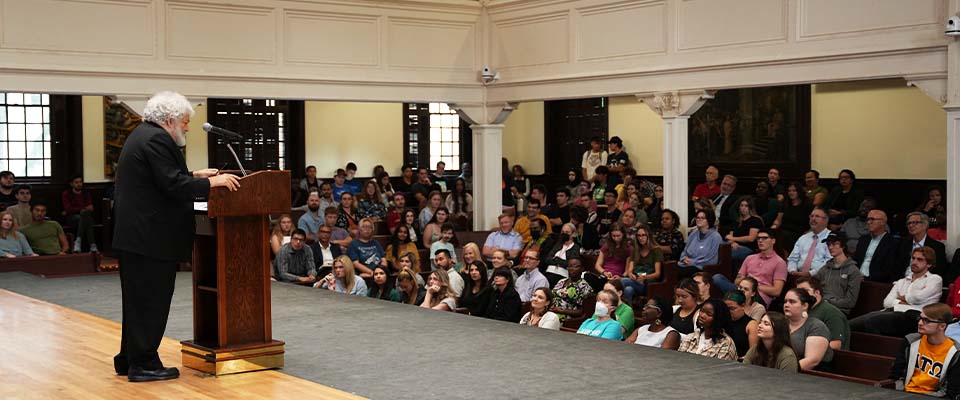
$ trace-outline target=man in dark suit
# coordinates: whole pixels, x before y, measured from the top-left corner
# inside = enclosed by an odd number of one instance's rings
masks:
[[[735,207],[736,199],[732,192],[736,191],[737,179],[734,175],[725,175],[721,182],[721,192],[713,198],[718,220],[717,222],[718,232],[723,236],[735,228],[738,222],[735,216],[739,216],[739,210]]]
[[[164,368],[157,352],[166,326],[176,275],[177,263],[191,258],[195,229],[193,211],[194,197],[207,195],[212,187],[223,186],[232,191],[240,187],[237,178],[229,174],[218,175],[218,170],[210,169],[188,172],[181,147],[185,145],[185,135],[194,109],[184,96],[172,92],[159,92],[148,101],[143,112],[144,122],[133,131],[124,144],[118,163],[115,197],[116,222],[113,243],[118,255],[123,309],[121,348],[114,360],[117,375],[126,375],[131,382],[157,381],[177,378],[180,372],[175,368]]]
[[[891,283],[904,277],[906,267],[900,263],[899,250],[899,238],[886,231],[887,217],[883,210],[871,210],[868,215],[867,220],[868,234],[862,236],[859,240],[854,258],[866,280]]]
[[[922,212],[916,211],[907,214],[907,229],[910,236],[901,239],[898,265],[902,266],[909,267],[911,260],[912,251],[916,248],[929,247],[934,250],[936,259],[935,264],[930,270],[930,272],[940,276],[948,286],[956,277],[955,273],[948,270],[948,265],[946,257],[944,244],[927,236],[927,231],[929,227],[929,217]]]
[[[321,225],[316,234],[318,240],[310,244],[312,252],[318,272],[317,278],[322,279],[327,273],[331,272],[331,268],[335,259],[344,253],[343,252],[340,245],[336,244],[331,241],[332,234],[334,227],[326,225]]]

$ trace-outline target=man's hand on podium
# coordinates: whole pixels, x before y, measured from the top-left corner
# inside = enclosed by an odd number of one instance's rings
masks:
[[[218,169],[208,168],[209,169],[204,169],[193,171],[193,176],[196,178],[209,178],[209,177],[217,175],[220,171]]]
[[[231,191],[237,191],[240,186],[237,176],[230,174],[222,174],[218,175],[215,175],[208,178],[209,179],[211,188],[220,186],[228,188]]]

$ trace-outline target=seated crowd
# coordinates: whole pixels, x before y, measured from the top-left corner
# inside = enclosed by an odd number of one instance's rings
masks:
[[[674,212],[662,207],[663,188],[638,177],[618,137],[610,140],[609,152],[601,151],[598,140],[584,153],[582,169],[569,171],[567,183],[556,189],[552,198],[545,186],[531,183],[520,166],[504,171],[504,212],[484,242],[459,244],[455,232],[467,229],[471,215],[468,168],[452,182],[443,176],[443,163],[437,165],[438,173],[404,167],[401,181],[392,184],[381,167],[367,183],[354,182],[355,164],[336,172],[332,183],[319,180],[312,166],[300,186],[305,201],[299,221],[281,215],[270,243],[275,256],[275,279],[341,292],[557,330],[562,329],[587,335],[789,371],[832,371],[835,356],[850,349],[851,331],[906,338],[889,376],[910,392],[956,396],[960,390],[960,381],[946,379],[960,373],[960,366],[942,373],[957,360],[954,348],[960,348],[960,283],[960,275],[948,266],[943,243],[945,216],[943,191],[932,188],[921,206],[906,216],[906,238],[891,233],[886,213],[856,185],[854,172],[842,169],[838,186],[829,191],[819,185],[819,172],[807,170],[801,183],[784,184],[774,168],[749,196],[734,196],[738,179],[708,166],[705,183],[698,184],[690,199],[696,210],[688,229]],[[892,285],[881,307],[849,320],[864,282]],[[652,285],[670,281],[673,298],[648,294]],[[373,237],[378,223],[391,232],[385,246]],[[956,283],[944,306],[940,301],[947,281]],[[9,213],[0,218],[0,230],[7,230]],[[720,256],[726,247],[728,262]]]

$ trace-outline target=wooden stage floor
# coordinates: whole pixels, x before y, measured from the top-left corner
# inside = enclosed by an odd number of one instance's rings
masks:
[[[115,322],[4,290],[0,289],[0,381],[0,399],[88,399],[121,398],[154,399],[311,398],[338,399],[363,399],[358,396],[276,371],[264,371],[215,377],[182,367],[179,341],[164,337],[159,352],[166,365],[180,368],[181,378],[169,381],[141,383],[129,383],[125,377],[114,375],[112,359],[118,349],[121,325]]]

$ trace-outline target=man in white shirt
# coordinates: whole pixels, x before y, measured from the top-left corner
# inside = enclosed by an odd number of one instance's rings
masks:
[[[529,249],[524,255],[523,264],[525,271],[516,281],[516,288],[522,302],[526,302],[530,301],[536,289],[542,287],[549,287],[549,283],[547,279],[539,270],[539,252],[534,249]]]
[[[799,238],[787,259],[787,266],[788,272],[796,277],[803,276],[808,277],[816,274],[825,263],[832,258],[829,251],[827,244],[822,242],[830,232],[826,230],[828,219],[826,212],[823,209],[817,208],[810,213],[809,222],[811,230]]]
[[[602,149],[602,140],[598,137],[591,138],[591,149],[583,153],[582,160],[582,177],[589,182],[592,182],[596,167],[607,164],[608,153]]]
[[[434,261],[437,267],[447,272],[451,291],[453,291],[457,298],[461,296],[465,283],[462,277],[456,270],[452,268],[453,263],[451,253],[446,249],[438,249],[434,256]]]
[[[942,280],[940,276],[929,272],[936,262],[934,250],[929,247],[922,247],[914,250],[911,254],[911,275],[894,282],[893,287],[884,300],[884,309],[863,315],[850,321],[851,330],[897,337],[902,337],[916,330],[918,318],[924,306],[938,301],[942,294]]]

